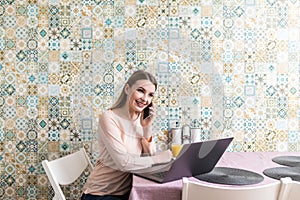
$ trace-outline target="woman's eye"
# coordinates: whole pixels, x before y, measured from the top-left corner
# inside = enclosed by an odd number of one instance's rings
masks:
[[[144,90],[142,89],[137,89],[138,92],[144,93]]]

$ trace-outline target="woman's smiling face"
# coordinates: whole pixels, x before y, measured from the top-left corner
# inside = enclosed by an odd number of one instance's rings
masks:
[[[151,81],[144,79],[146,80],[139,80],[134,83],[131,87],[128,84],[126,87],[127,100],[129,108],[129,112],[142,112],[145,107],[151,103],[154,96],[155,90],[155,86]]]

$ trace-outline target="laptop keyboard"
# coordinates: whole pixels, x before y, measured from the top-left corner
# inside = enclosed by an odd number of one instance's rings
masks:
[[[162,171],[164,172],[160,172],[152,174],[154,176],[160,178],[164,178],[168,172],[169,171]]]

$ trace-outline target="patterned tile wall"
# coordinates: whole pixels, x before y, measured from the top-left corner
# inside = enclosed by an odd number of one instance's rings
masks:
[[[125,79],[136,69],[146,69],[157,76],[160,85],[156,96],[159,117],[154,126],[158,148],[163,149],[167,147],[167,129],[188,124],[192,127],[201,128],[203,139],[236,136],[230,151],[299,151],[299,12],[299,1],[293,0],[159,0],[0,0],[0,179],[0,199],[52,199],[53,193],[40,162],[45,159],[51,160],[70,153],[84,146],[94,162],[97,155],[97,116],[111,105],[120,91]],[[81,194],[80,189],[87,175],[65,190],[68,198],[75,199]]]

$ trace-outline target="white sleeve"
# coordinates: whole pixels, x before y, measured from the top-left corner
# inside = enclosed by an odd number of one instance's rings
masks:
[[[122,134],[124,135],[115,120],[110,116],[104,113],[99,120],[99,139],[101,139],[106,149],[113,160],[116,168],[121,171],[132,171],[147,168],[153,166],[154,162],[151,156],[143,157],[137,154],[129,154],[122,138]]]
[[[152,132],[151,127],[145,127],[147,128],[143,128],[143,134],[144,138],[149,139],[150,137],[152,141],[150,143],[150,155],[154,155],[156,152],[156,145],[154,141],[153,140]]]

